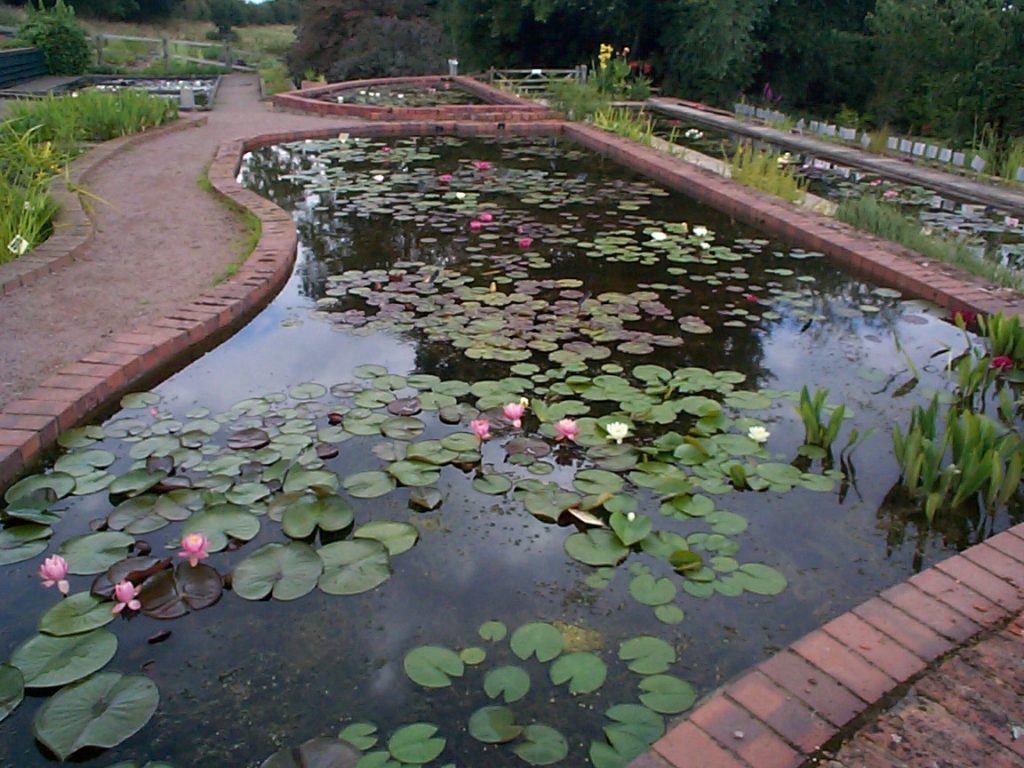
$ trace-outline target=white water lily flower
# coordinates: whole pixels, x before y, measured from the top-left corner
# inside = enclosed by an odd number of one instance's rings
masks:
[[[703,240],[700,244],[700,248],[703,250],[709,250],[711,246],[708,242],[704,241]]]
[[[519,401],[519,404],[523,406],[524,408],[528,408],[530,403],[529,399],[525,397],[521,397]]]
[[[704,226],[699,225],[694,227],[692,231],[695,237],[705,237],[708,233],[708,229]]]
[[[627,424],[620,422],[611,422],[606,427],[606,431],[609,437],[614,440],[617,444],[621,444],[628,435],[629,433],[629,427]]]
[[[465,199],[467,193],[459,191],[454,193],[455,197],[459,200],[461,200]]]
[[[378,174],[373,176],[373,180],[376,182],[383,182],[385,179],[384,175],[380,174]]]
[[[755,442],[761,444],[766,443],[770,436],[770,433],[764,426],[751,426],[748,431],[748,437]]]
[[[636,516],[635,512],[630,512],[626,514],[627,521],[632,522],[635,520]]]
[[[346,132],[342,132],[338,134],[338,141],[342,143],[346,143],[351,135]]]
[[[665,233],[660,231],[654,231],[650,233],[650,235],[652,240],[658,241],[662,241],[666,240],[669,236]]]

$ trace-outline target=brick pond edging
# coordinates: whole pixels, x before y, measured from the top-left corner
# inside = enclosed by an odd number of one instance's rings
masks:
[[[382,78],[347,81],[282,93],[271,97],[275,106],[285,110],[343,117],[358,118],[375,121],[458,120],[481,120],[514,122],[553,118],[557,114],[544,105],[528,100],[465,76],[421,76],[417,77]],[[452,85],[481,99],[483,104],[443,105],[428,107],[411,107],[329,102],[318,98],[338,91],[394,85],[441,87]]]
[[[826,623],[705,698],[646,753],[632,762],[630,768],[798,768],[860,717],[927,670],[934,661],[984,633],[1015,619],[1024,606],[1024,524],[1020,524],[933,566]]]
[[[173,123],[103,142],[72,162],[68,178],[56,177],[50,184],[50,195],[60,208],[53,223],[54,230],[49,238],[23,256],[0,266],[0,297],[34,281],[74,261],[92,241],[94,234],[94,225],[82,204],[81,196],[73,188],[85,187],[90,175],[117,154],[170,133],[203,125],[207,122],[204,118],[181,118]]]

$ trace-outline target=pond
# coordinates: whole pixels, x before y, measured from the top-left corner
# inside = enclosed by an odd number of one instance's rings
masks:
[[[434,85],[404,84],[384,84],[330,91],[316,96],[318,100],[341,104],[347,104],[417,108],[422,107],[482,104],[486,103],[483,99],[453,83],[439,82]]]
[[[898,207],[905,215],[918,219],[925,228],[939,235],[963,238],[988,259],[1015,269],[1024,269],[1024,225],[1018,217],[989,206],[954,200],[926,187],[894,181],[873,173],[849,167],[803,153],[791,152],[790,163],[807,182],[809,193],[837,202],[871,195]],[[740,143],[751,139],[653,114],[655,135],[715,158],[727,161],[734,155]],[[781,155],[785,151],[778,145],[757,140],[752,143],[759,149]]]
[[[0,717],[16,705],[22,677],[30,682],[24,699],[0,724],[0,765],[41,766],[55,761],[32,735],[87,766],[157,759],[175,765],[251,765],[312,739],[307,754],[363,750],[358,766],[625,766],[703,693],[890,584],[1017,521],[1020,511],[940,513],[931,524],[893,489],[898,477],[889,430],[916,406],[953,388],[944,362],[970,340],[934,307],[864,281],[816,254],[790,247],[574,146],[551,139],[472,140],[443,137],[301,142],[255,150],[243,165],[242,181],[292,212],[301,235],[298,264],[282,293],[236,336],[147,393],[131,394],[105,423],[71,431],[53,470],[9,489],[0,551],[3,603],[0,666]],[[843,403],[845,421],[832,454],[807,444],[795,406],[802,387],[829,389],[825,418]],[[36,570],[54,552],[67,558],[71,598],[41,588]],[[110,593],[125,576],[142,587],[137,611],[130,603],[114,616]],[[209,556],[191,563],[178,555],[184,534],[204,535]],[[124,709],[105,717],[97,703],[111,686]],[[280,754],[268,766],[297,764]]]

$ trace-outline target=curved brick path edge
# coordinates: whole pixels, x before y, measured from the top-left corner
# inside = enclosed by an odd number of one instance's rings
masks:
[[[927,669],[930,663],[1024,610],[1024,524],[941,562],[813,631],[711,695],[633,764],[632,768],[797,768],[857,719]],[[254,252],[230,280],[164,317],[121,334],[70,365],[0,413],[0,489],[8,485],[52,449],[58,434],[113,406],[120,395],[188,362],[188,355],[223,340],[271,300],[290,275],[298,238],[290,214],[235,181],[244,152],[262,145],[336,135],[335,127],[268,134],[222,143],[208,172],[213,188],[255,214],[262,222],[262,235]],[[948,307],[1019,313],[1024,306],[1016,293],[989,290],[961,272],[925,264],[897,246],[859,235],[855,230],[592,127],[560,122],[495,123],[426,121],[410,123],[368,123],[343,129],[355,136],[454,135],[563,135],[663,183],[798,245],[820,250],[851,269]]]

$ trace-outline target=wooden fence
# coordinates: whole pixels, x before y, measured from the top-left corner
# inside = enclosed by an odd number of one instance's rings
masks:
[[[521,69],[491,69],[478,77],[495,86],[528,94],[537,94],[549,92],[551,83],[563,81],[577,81],[583,83],[587,82],[588,68],[585,64],[571,69],[547,68]]]
[[[145,52],[151,56],[162,58],[166,65],[171,59],[241,71],[256,71],[255,67],[238,61],[258,59],[260,55],[256,53],[232,48],[231,43],[220,43],[180,40],[167,37],[158,38],[126,35],[104,34],[95,34],[93,40],[97,65],[104,65],[107,54],[108,44],[115,43],[110,48],[112,54],[118,42],[141,43],[145,45]],[[191,55],[202,51],[216,49],[216,55],[209,58]]]

